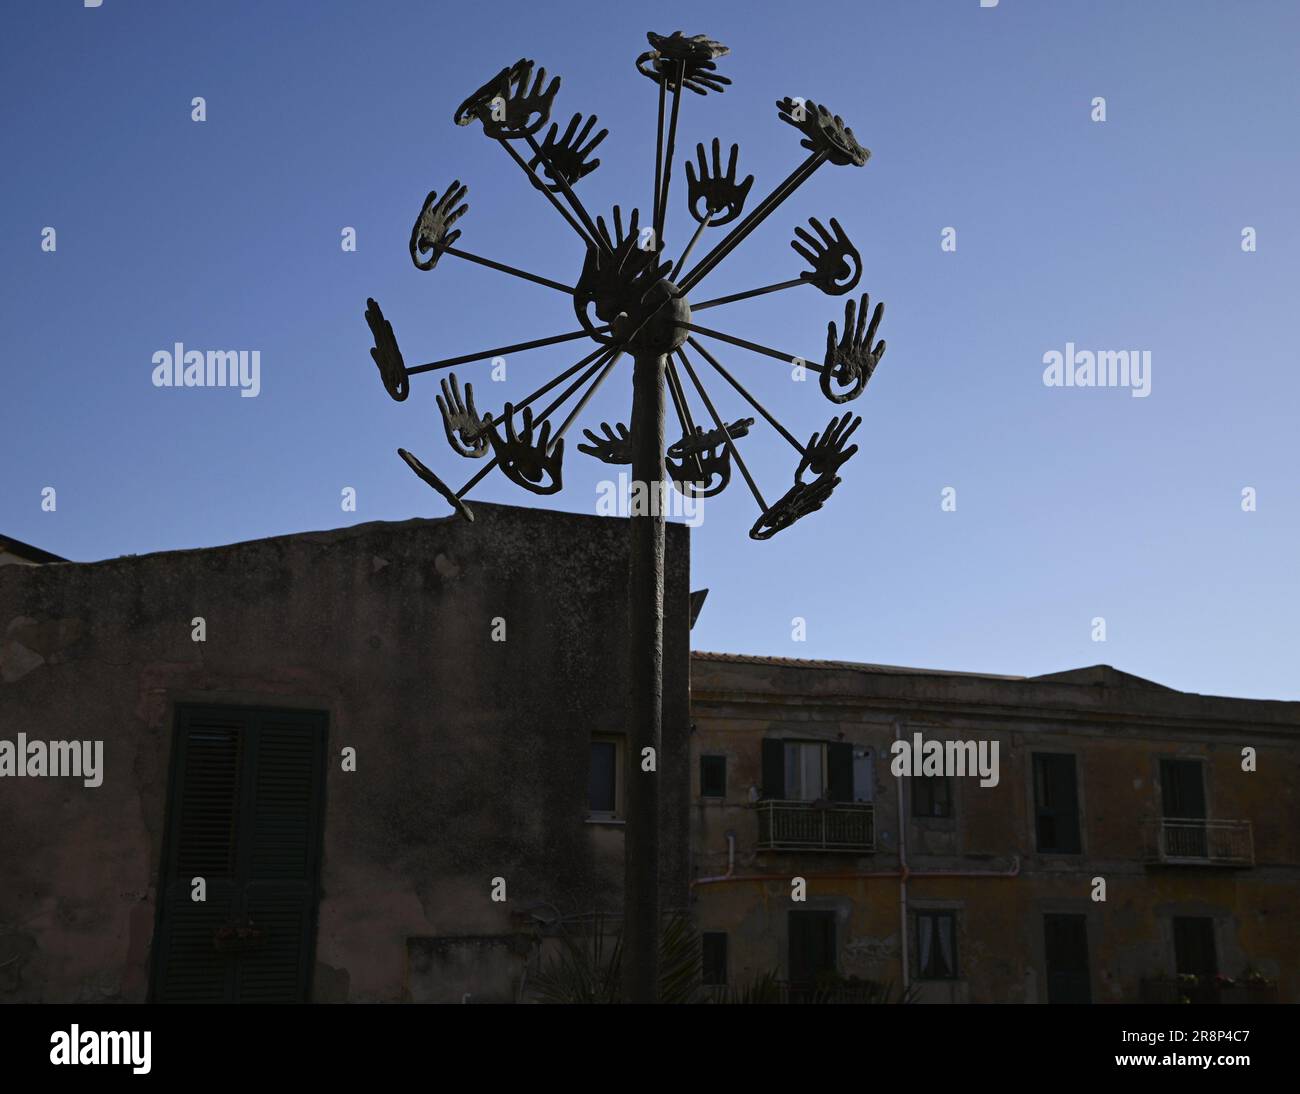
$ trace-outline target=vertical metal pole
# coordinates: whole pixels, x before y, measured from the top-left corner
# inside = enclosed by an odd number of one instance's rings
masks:
[[[664,621],[665,525],[662,509],[666,356],[643,351],[635,357],[631,422],[632,467],[633,505],[640,497],[644,507],[632,510],[630,521],[629,611],[631,727],[627,780],[627,809],[625,835],[624,940],[624,995],[630,1003],[652,1003],[658,1000],[659,882],[659,768],[663,761],[661,753]],[[656,772],[643,771],[643,749],[653,748]]]

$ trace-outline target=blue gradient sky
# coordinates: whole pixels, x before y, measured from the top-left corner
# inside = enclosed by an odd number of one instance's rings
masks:
[[[727,94],[684,100],[679,151],[716,135],[741,142],[741,171],[757,175],[752,205],[804,155],[772,104],[787,93],[829,103],[875,154],[865,169],[825,167],[698,290],[714,296],[797,275],[790,231],[810,215],[838,217],[865,257],[863,288],[886,302],[887,354],[856,410],[860,448],[825,510],[763,544],[747,538],[756,507],[738,477],[693,536],[694,584],[712,589],[693,639],[697,648],[1031,675],[1101,662],[1192,692],[1300,699],[1297,557],[1300,505],[1294,324],[1300,232],[1300,14],[1293,3],[943,2],[663,3],[653,27],[628,4],[189,2],[7,0],[0,21],[4,201],[0,206],[0,297],[5,379],[0,401],[0,531],[77,560],[208,545],[367,521],[445,515],[447,507],[395,457],[403,444],[458,486],[474,469],[442,441],[433,376],[417,377],[409,402],[389,401],[368,355],[365,297],[378,297],[411,364],[575,327],[564,296],[448,258],[431,274],[411,267],[406,241],[424,195],[458,177],[472,188],[461,245],[572,284],[582,260],[578,241],[492,141],[450,122],[455,105],[499,68],[526,54],[565,78],[554,117],[595,110],[612,132],[579,192],[593,212],[650,201],[655,88],[631,68],[649,30],[704,32],[729,44]],[[708,323],[817,360],[843,302],[805,288],[709,312]],[[192,348],[261,350],[262,394],[153,388],[151,355],[179,340]],[[1042,355],[1070,341],[1082,348],[1151,350],[1152,394],[1044,387]],[[721,357],[802,438],[823,427],[835,408],[776,362],[729,348]],[[573,431],[561,496],[538,500],[494,474],[471,497],[592,512],[606,467],[576,452]],[[527,392],[583,352],[566,345],[511,359],[508,385],[481,384],[487,406]],[[769,501],[783,493],[797,460],[767,429],[744,449]],[[622,364],[581,421],[626,420],[631,366]],[[688,233],[679,172],[666,235],[671,251]],[[724,415],[740,416],[738,398],[711,384]],[[957,253],[939,250],[944,226],[958,228]],[[40,490],[57,487],[58,512],[42,513]],[[43,226],[58,229],[57,253],[40,251]],[[208,121],[190,121],[192,96],[207,98]],[[340,511],[342,487],[357,488],[358,512]],[[1258,253],[1240,250],[1245,225],[1258,229]],[[358,252],[340,250],[342,227],[357,228]],[[1258,490],[1258,512],[1241,511],[1242,487]],[[1095,95],[1107,98],[1107,122],[1089,120]],[[943,487],[957,488],[957,512],[940,511]],[[1092,617],[1106,618],[1108,641],[1091,641]],[[791,641],[793,617],[807,619],[807,641]]]

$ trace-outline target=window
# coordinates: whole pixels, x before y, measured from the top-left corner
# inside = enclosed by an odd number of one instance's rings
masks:
[[[809,801],[824,798],[825,745],[817,743],[787,742],[784,747],[785,753],[784,776],[784,799],[792,801]]]
[[[592,738],[590,749],[590,765],[588,795],[589,819],[605,820],[621,818],[623,787],[622,761],[623,745],[621,738],[606,736]]]
[[[725,798],[726,794],[726,756],[700,756],[700,797]]]
[[[836,802],[852,802],[856,800],[870,800],[869,764],[863,765],[855,761],[854,746],[846,742],[806,742],[769,738],[762,741],[762,797],[769,800],[810,801],[825,799]],[[865,781],[860,796],[855,793],[855,768],[863,773]]]
[[[1044,934],[1048,1004],[1075,1003],[1091,1003],[1091,998],[1086,919],[1083,914],[1045,914],[1044,919]]]
[[[707,931],[701,934],[702,950],[703,984],[707,986],[723,986],[727,984],[728,950],[728,937],[725,932]]]
[[[912,803],[912,812],[914,817],[945,818],[953,816],[950,785],[947,778],[942,776],[922,776],[911,779],[913,792]]]
[[[1180,819],[1204,819],[1206,815],[1206,803],[1203,766],[1199,760],[1185,760],[1163,759],[1160,763],[1160,770],[1163,814],[1165,818]]]
[[[836,973],[836,932],[835,913],[830,911],[790,911],[788,915],[788,939],[789,943],[788,978],[793,987],[810,987],[822,976]]]
[[[1064,754],[1034,753],[1033,758],[1034,788],[1037,848],[1039,852],[1077,854],[1081,851],[1077,793],[1075,756]]]
[[[1204,773],[1203,764],[1198,760],[1163,759],[1160,763],[1160,774],[1163,818],[1177,822],[1165,826],[1164,836],[1166,852],[1171,856],[1182,858],[1208,858],[1209,846],[1205,824],[1197,824],[1207,817]]]
[[[915,916],[916,964],[919,979],[937,980],[958,979],[958,970],[956,940],[956,914],[951,911],[918,911]]]
[[[1173,922],[1176,973],[1180,975],[1213,976],[1218,972],[1213,918],[1205,917],[1174,917]]]

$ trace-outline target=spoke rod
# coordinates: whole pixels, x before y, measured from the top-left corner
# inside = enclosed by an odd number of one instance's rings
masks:
[[[714,268],[768,216],[806,181],[826,159],[828,154],[824,152],[814,152],[768,195],[760,205],[737,225],[687,276],[680,288],[683,294],[696,284]]]
[[[564,205],[559,201],[545,183],[532,169],[507,140],[498,137],[498,142],[533,181],[538,188],[583,240],[588,247],[595,246],[592,239]]]
[[[578,416],[584,409],[608,376],[624,352],[620,349],[613,352],[603,365],[603,369],[596,377],[591,385],[563,422],[558,430],[552,437],[547,450],[548,455],[553,451],[556,445],[563,437]]]
[[[693,440],[696,435],[696,430],[675,364],[670,356],[666,362],[666,370],[667,386],[681,425],[684,439]],[[692,456],[698,476],[703,479],[703,469],[699,453],[695,451]]]
[[[668,280],[674,281],[682,269],[686,261],[702,234],[713,218],[714,213],[711,209],[707,216],[698,226],[670,274]]]
[[[526,407],[579,370],[591,364],[597,358],[609,353],[609,347],[602,346],[597,349],[558,375],[514,406],[516,410],[521,410]]]
[[[803,361],[805,367],[812,371],[819,373],[824,371],[823,366],[811,364],[800,356],[787,354],[716,330],[691,323],[686,323],[686,328],[694,332],[718,339],[789,364],[793,364],[797,361]]]
[[[683,424],[688,438],[694,435],[696,425],[690,410],[687,398],[674,362],[670,357],[667,363],[667,373],[670,386],[676,393],[681,402],[683,414],[685,419]]]
[[[612,328],[608,326],[594,328],[592,332],[583,330],[460,356],[406,368],[405,372],[408,376],[474,362],[489,358],[579,339],[594,334],[606,333]]]
[[[608,253],[609,249],[605,244],[590,216],[563,173],[557,169],[532,134],[524,134],[527,142],[533,151],[565,194],[572,208],[584,225],[589,236]]]
[[[571,287],[550,279],[453,247],[444,247],[442,252],[554,289],[571,295],[576,291]]]
[[[654,177],[653,211],[657,211],[660,204],[660,198],[662,175],[663,133],[664,126],[665,100],[666,93],[665,83],[661,80],[659,84],[655,172]]]
[[[731,384],[747,402],[781,434],[802,456],[807,454],[804,447],[756,400],[705,348],[692,338],[688,340],[689,344],[701,354],[719,374]]]
[[[728,427],[723,423],[683,350],[679,347],[676,352],[710,414],[717,428],[721,431],[732,457],[739,467],[762,512],[767,512],[768,507],[742,458],[736,445],[731,437]]]
[[[803,285],[812,283],[801,277],[765,286],[691,305],[692,312],[698,311]]]
[[[673,90],[673,99],[666,152],[663,167],[663,180],[654,219],[656,247],[661,245],[673,167],[673,159],[675,152],[675,142],[684,75],[685,61],[678,61],[676,72],[676,79]]]
[[[545,422],[551,413],[571,396],[573,392],[598,371],[605,363],[603,359],[591,365],[585,374],[572,384],[549,406],[534,419],[535,426]],[[461,499],[494,468],[498,466],[500,460],[495,456],[455,493],[456,499]],[[603,349],[597,352],[602,357],[612,351]]]

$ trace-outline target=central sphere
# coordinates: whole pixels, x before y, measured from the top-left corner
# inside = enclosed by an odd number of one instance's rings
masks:
[[[670,281],[665,279],[658,282],[647,292],[643,300],[641,314],[651,316],[627,343],[628,349],[635,355],[647,354],[666,355],[682,345],[690,333],[686,325],[691,321],[691,310],[687,301],[677,295],[679,289]],[[623,320],[621,316],[615,324],[615,336],[620,334],[618,327]]]

